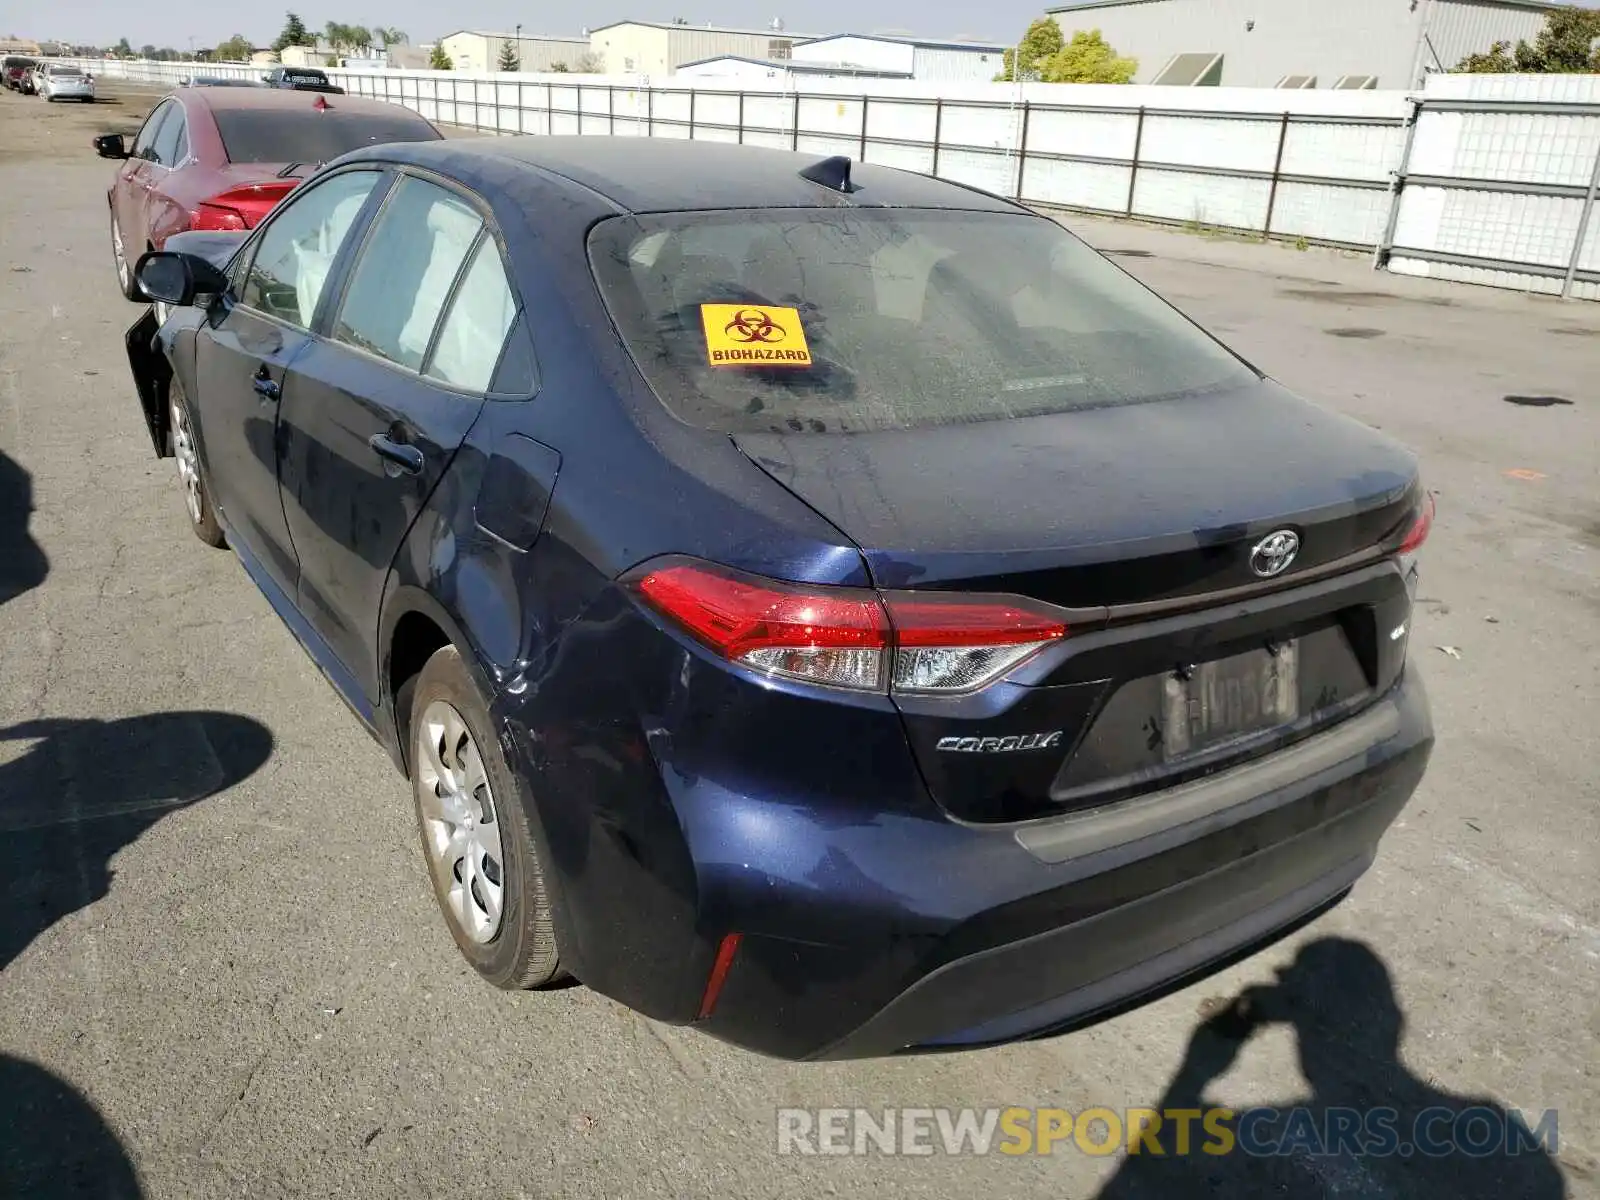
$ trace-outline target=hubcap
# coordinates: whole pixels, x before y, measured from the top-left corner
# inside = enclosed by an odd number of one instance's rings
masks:
[[[198,459],[182,403],[174,397],[170,407],[173,448],[181,483],[184,487],[186,502],[192,520],[197,526],[203,520],[202,494]]]
[[[446,912],[459,929],[476,943],[488,943],[500,930],[504,899],[503,845],[498,817],[480,750],[460,713],[445,701],[435,701],[426,708],[417,735],[416,769],[419,773],[424,846],[432,873],[446,901]]]

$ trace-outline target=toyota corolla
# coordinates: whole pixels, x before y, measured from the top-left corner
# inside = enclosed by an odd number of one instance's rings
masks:
[[[190,523],[206,543],[228,546],[340,695],[411,782],[425,866],[459,952],[493,985],[532,988],[569,976],[644,1013],[783,1058],[836,1058],[998,1043],[1075,1028],[1273,942],[1346,894],[1422,776],[1434,739],[1422,684],[1406,653],[1417,558],[1434,513],[1413,456],[1384,435],[1289,394],[1053,221],[980,191],[892,169],[747,147],[628,139],[519,138],[389,145],[348,154],[293,193],[252,233],[183,234],[137,268],[145,292],[178,308],[158,333],[149,315],[128,334],[129,354],[155,451],[175,456]]]

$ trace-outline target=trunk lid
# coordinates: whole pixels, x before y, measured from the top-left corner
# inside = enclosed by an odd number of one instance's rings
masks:
[[[1392,559],[1344,561],[1370,551],[1407,521],[1419,498],[1414,456],[1380,433],[1262,382],[1244,389],[1021,419],[862,434],[734,433],[740,450],[859,544],[879,588],[1013,593],[1082,611],[1066,639],[1001,683],[965,697],[897,696],[910,738],[936,799],[964,820],[1011,820],[1102,804],[1283,745],[1363,706],[1397,676],[1405,642],[1387,635],[1408,620],[1407,587]],[[1299,552],[1272,596],[1255,596],[1252,550],[1268,535],[1285,528],[1299,535]],[[1168,732],[1176,715],[1212,696],[1223,715],[1182,737]]]

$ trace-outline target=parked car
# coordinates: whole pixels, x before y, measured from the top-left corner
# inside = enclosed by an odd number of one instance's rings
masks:
[[[332,163],[253,232],[145,256],[137,269],[146,293],[180,307],[159,331],[149,314],[128,333],[129,356],[156,452],[176,456],[191,526],[208,545],[228,545],[340,695],[411,780],[424,858],[445,920],[466,960],[492,984],[536,987],[568,974],[639,1011],[784,1058],[836,1058],[1011,1041],[1082,1024],[1270,942],[1340,899],[1423,775],[1434,737],[1422,684],[1406,655],[1419,551],[1434,515],[1412,455],[1381,433],[1289,395],[1052,220],[976,190],[880,166],[701,142],[542,137],[374,146]]]
[[[39,92],[45,99],[52,102],[62,99],[74,99],[91,104],[96,100],[94,78],[79,68],[65,65],[51,64],[41,74]]]
[[[117,133],[97,137],[94,144],[101,156],[122,161],[108,194],[113,255],[119,283],[125,297],[139,299],[131,265],[145,249],[161,248],[169,236],[184,230],[251,230],[271,208],[301,182],[301,174],[352,149],[377,143],[439,139],[441,133],[419,115],[396,105],[357,97],[338,99],[264,89],[183,89],[166,96],[153,110],[129,146]]]
[[[31,94],[32,86],[32,73],[37,64],[35,59],[19,56],[6,56],[0,69],[0,80],[6,88],[26,94]]]
[[[278,66],[262,76],[262,81],[266,86],[286,89],[321,92],[329,94],[344,94],[345,89],[331,83],[325,72],[316,68]]]
[[[28,94],[33,95],[42,95],[43,93],[46,64],[38,62],[30,72]]]

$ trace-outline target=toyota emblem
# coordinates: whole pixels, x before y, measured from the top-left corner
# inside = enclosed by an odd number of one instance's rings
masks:
[[[1283,529],[1269,534],[1255,545],[1250,552],[1249,565],[1254,574],[1263,578],[1273,578],[1283,573],[1294,562],[1300,547],[1300,538],[1293,530]]]

